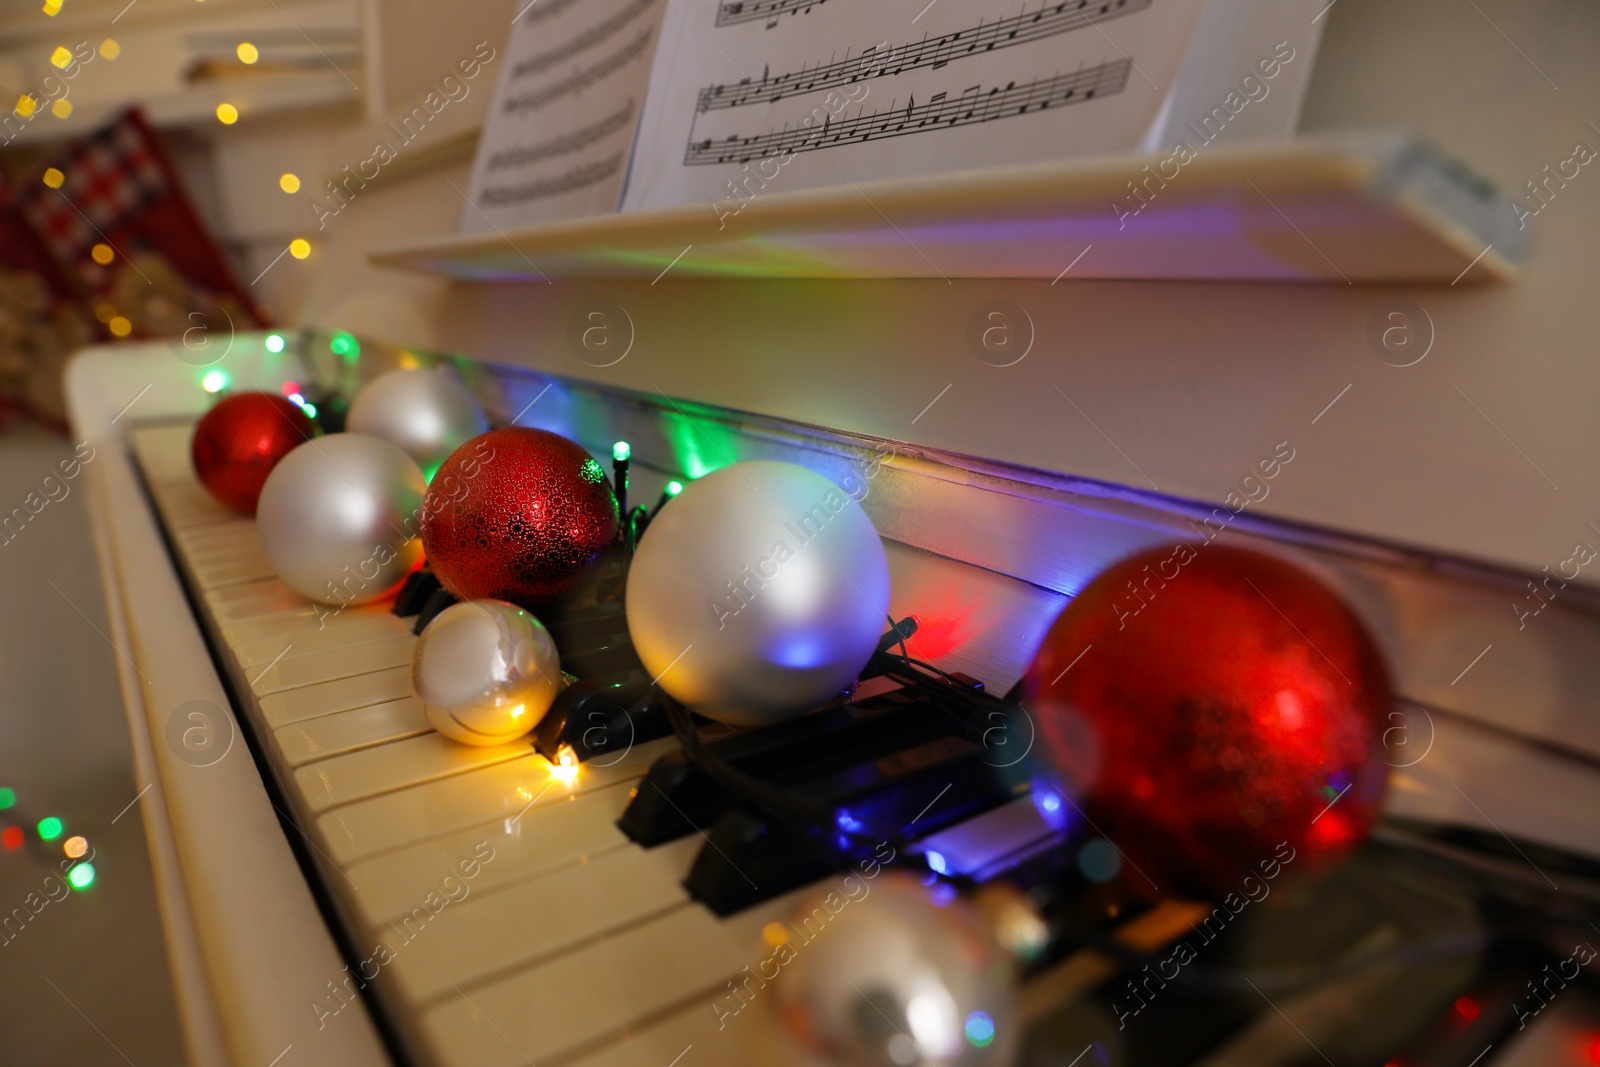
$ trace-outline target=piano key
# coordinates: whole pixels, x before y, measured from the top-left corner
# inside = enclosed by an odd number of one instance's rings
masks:
[[[531,803],[534,809],[621,783],[636,781],[654,759],[676,745],[676,740],[667,739],[636,747],[609,766],[583,765],[576,774],[562,774],[545,758],[531,752],[523,758],[453,778],[391,793],[338,808],[315,821],[323,846],[336,862],[345,863],[494,819],[514,817]]]
[[[643,1024],[615,1041],[566,1062],[562,1067],[638,1067],[642,1064],[674,1067],[746,1067],[759,1061],[756,1054],[757,1029],[761,1024],[753,1018],[755,1013],[725,1006],[722,1013],[713,1010],[710,1003],[695,1000],[677,1010]]]
[[[293,776],[301,806],[314,814],[342,804],[459,774],[496,763],[524,757],[529,750],[525,741],[519,740],[499,746],[472,746],[460,744],[436,734],[429,734],[323,760],[295,770]]]
[[[403,633],[385,639],[308,652],[298,656],[285,655],[271,662],[250,677],[252,691],[262,696],[347,677],[398,667],[409,668],[417,641],[412,635]],[[285,644],[295,652],[293,641]]]
[[[496,862],[485,867],[474,884],[480,889],[503,886],[584,862],[629,845],[613,824],[631,784],[620,781],[579,794],[557,795],[558,784],[552,779],[510,815],[479,823],[349,864],[345,869],[362,890],[352,900],[354,914],[371,928],[406,912],[438,882],[439,873],[486,841],[496,851]],[[692,854],[684,857],[676,872],[680,882],[692,859]]]
[[[315,717],[399,699],[412,695],[410,670],[407,666],[321,683],[282,693],[261,697],[259,703],[263,718],[270,729]]]
[[[330,629],[336,624],[360,617],[389,614],[387,602],[381,601],[370,604],[336,609],[303,601],[298,610],[231,621],[218,620],[225,639],[230,643],[270,637],[292,637],[296,634],[308,635],[321,633]]]
[[[273,735],[281,760],[291,768],[348,752],[415,736],[432,731],[425,718],[421,702],[413,696],[370,706],[308,719],[279,728]]]
[[[566,866],[539,878],[492,890],[478,883],[504,859],[499,852],[481,866],[479,879],[457,878],[468,894],[441,912],[406,943],[387,974],[407,1003],[419,1004],[456,995],[450,984],[476,983],[496,973],[532,965],[552,954],[573,948],[617,928],[637,923],[688,903],[680,883],[693,851],[680,846],[653,852],[619,846],[584,863]],[[385,922],[381,936],[404,936],[407,911]]]
[[[281,629],[276,633],[258,637],[232,636],[238,631],[230,631],[229,645],[236,661],[243,667],[265,665],[281,655],[286,643],[294,646],[285,658],[296,657],[356,646],[411,635],[405,621],[385,612],[359,614],[350,610],[330,619],[319,629],[314,623],[289,636]]]
[[[543,1062],[627,1031],[631,1023],[698,1003],[710,1015],[712,1000],[735,974],[763,958],[759,936],[762,926],[787,914],[795,902],[784,898],[730,920],[719,920],[692,905],[547,962],[480,987],[468,987],[421,1015],[418,1034],[441,1063],[507,1067]]]
[[[275,578],[274,579],[203,592],[202,598],[220,621],[226,623],[275,614],[299,614],[309,608],[309,601]]]

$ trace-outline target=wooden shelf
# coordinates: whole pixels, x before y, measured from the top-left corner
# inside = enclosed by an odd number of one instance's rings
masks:
[[[538,227],[449,238],[371,254],[375,264],[477,281],[541,280],[564,276],[866,278],[1065,278],[1425,283],[1478,282],[1510,278],[1526,252],[1528,231],[1519,230],[1509,200],[1464,167],[1407,134],[1363,134],[1233,147],[1206,147],[1181,167],[1167,153],[1098,158],[755,196],[737,214],[720,218],[711,204],[579,219]],[[1129,183],[1152,190],[1135,200]]]

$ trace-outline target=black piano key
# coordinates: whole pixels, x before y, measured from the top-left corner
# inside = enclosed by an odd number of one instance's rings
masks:
[[[413,630],[413,634],[420,635],[427,625],[442,611],[458,602],[456,598],[441,586],[433,591],[428,597],[419,614]]]
[[[393,614],[402,618],[414,616],[420,613],[429,597],[441,587],[441,583],[427,566],[425,566],[409,575],[395,599],[393,607]]]
[[[718,915],[728,915],[845,868],[865,836],[884,830],[912,840],[1012,800],[1020,788],[1006,784],[984,760],[982,747],[961,737],[944,737],[807,783],[797,792],[830,811],[841,834],[784,825],[763,818],[740,805],[718,819],[684,883],[689,892]]]
[[[744,731],[706,743],[709,753],[733,769],[780,786],[806,790],[812,782],[854,766],[870,763],[934,739],[958,735],[970,730],[968,720],[941,712],[905,689],[884,693],[858,704],[835,705],[773,726]],[[682,752],[665,755],[651,770],[617,825],[636,842],[649,848],[711,825],[735,799]]]

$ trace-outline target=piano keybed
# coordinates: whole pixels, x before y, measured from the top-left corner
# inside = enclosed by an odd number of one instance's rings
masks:
[[[580,763],[561,758],[550,730],[489,749],[459,745],[432,732],[409,682],[416,618],[396,616],[389,601],[337,610],[310,604],[275,579],[250,520],[223,510],[199,487],[189,465],[187,424],[145,426],[131,432],[131,445],[211,645],[274,786],[272,797],[337,917],[350,966],[305,996],[321,1026],[337,1026],[342,1006],[365,994],[410,1061],[433,1065],[538,1064],[542,1067],[742,1067],[753,1062],[759,1023],[740,1011],[739,984],[764,953],[762,929],[789,914],[805,885],[830,875],[830,865],[695,779],[676,738],[656,728]],[[1174,902],[1150,908],[1109,887],[1086,882],[1028,797],[1027,781],[996,785],[992,774],[962,779],[976,757],[963,730],[923,722],[908,735],[894,717],[904,692],[892,678],[867,678],[852,704],[826,710],[820,743],[803,722],[710,742],[732,765],[781,779],[786,767],[839,811],[860,800],[891,802],[876,825],[916,826],[917,847],[981,881],[1000,869],[1023,887],[1054,886],[1054,904],[1080,927],[1144,952],[1187,934],[1199,906]],[[1048,1023],[1068,1001],[1090,997],[1109,1018],[1111,957],[1088,949],[1037,967],[1020,994],[1029,1024]],[[1213,1030],[1212,1042],[1263,1042],[1292,1063],[1303,1034],[1260,1036],[1272,1010],[1254,1000],[1174,994],[1163,1005],[1182,1025]],[[990,582],[997,600],[1028,601],[1033,615],[1053,614],[1059,596],[968,568],[961,588]],[[961,565],[888,542],[897,591],[931,569]],[[1126,1061],[1142,1065],[1189,1063],[1193,1056],[1158,1042]],[[912,795],[955,806],[940,817],[901,809]],[[898,788],[928,770],[921,792]],[[841,736],[856,746],[844,755],[829,748]],[[1021,667],[1010,663],[995,672],[1013,681]]]

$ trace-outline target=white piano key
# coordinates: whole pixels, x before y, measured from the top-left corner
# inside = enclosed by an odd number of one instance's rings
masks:
[[[407,911],[438,880],[438,872],[485,840],[497,850],[497,862],[486,866],[478,884],[482,890],[534,877],[625,847],[638,851],[615,824],[630,799],[631,783],[624,782],[545,803],[558,784],[552,779],[517,810],[494,821],[482,822],[347,865],[353,879],[364,887],[353,903],[356,917],[372,928]]]
[[[259,698],[259,706],[266,724],[273,729],[292,723],[319,716],[399,699],[412,695],[409,666],[325,682]]]
[[[294,646],[285,659],[344,649],[377,641],[387,641],[410,633],[415,620],[398,618],[386,610],[362,613],[348,611],[327,619],[319,630],[315,618],[289,635],[283,628],[264,636],[245,636],[232,629],[227,635],[235,660],[244,667],[266,665],[280,655],[287,642]]]
[[[283,613],[299,614],[309,608],[309,601],[275,578],[267,580],[203,592],[202,598],[220,621],[227,623],[252,618]]]
[[[762,1025],[748,1008],[735,1009],[735,1005],[724,997],[718,1001],[694,999],[684,1007],[657,1020],[653,1020],[598,1050],[567,1061],[562,1067],[733,1067],[747,1067],[756,1061],[757,1028]]]
[[[557,775],[549,761],[536,753],[450,779],[403,790],[341,807],[317,819],[319,838],[334,861],[342,864],[492,820],[513,817],[529,806],[558,804],[568,797],[638,780],[658,757],[678,748],[676,740],[668,738],[636,746],[610,766],[582,765],[570,779]]]
[[[524,757],[530,748],[525,738],[505,745],[479,747],[460,744],[437,734],[429,734],[324,760],[295,770],[293,777],[302,807],[317,814],[339,805],[458,774],[491,764]]]
[[[421,702],[415,696],[300,721],[277,729],[273,736],[281,759],[287,766],[296,767],[341,754],[431,732],[423,713]]]
[[[258,582],[276,577],[276,572],[263,554],[238,558],[232,558],[217,562],[207,562],[191,561],[191,570],[198,585],[204,590],[216,589]]]
[[[364,616],[391,615],[392,602],[387,599],[368,604],[338,609],[303,601],[297,610],[237,620],[218,620],[224,636],[229,643],[284,637],[292,639],[295,634],[305,635],[323,633],[337,623]]]
[[[325,682],[397,667],[409,667],[417,639],[406,632],[386,639],[314,651],[296,656],[291,653],[303,651],[294,647],[294,641],[285,641],[291,652],[269,663],[250,676],[250,686],[258,697]]]
[[[636,924],[689,902],[681,883],[697,851],[698,837],[656,849],[621,848],[534,879],[518,881],[506,888],[490,890],[478,883],[504,861],[498,850],[478,868],[478,878],[467,880],[458,871],[451,892],[462,897],[429,921],[427,910],[417,916],[422,897],[383,924],[373,937],[410,937],[386,973],[405,1003],[419,1004],[456,995],[450,983],[464,987],[498,973],[532,965],[558,952],[567,951],[620,927]],[[443,875],[433,872],[436,885]]]
[[[787,915],[794,900],[784,897],[722,921],[698,905],[690,905],[540,965],[479,987],[465,987],[423,1014],[416,1029],[439,1063],[488,1067],[524,1067],[527,1062],[539,1063],[625,1033],[634,1022],[703,1001],[708,1015],[715,995],[734,974],[766,957],[758,935],[765,924]]]

